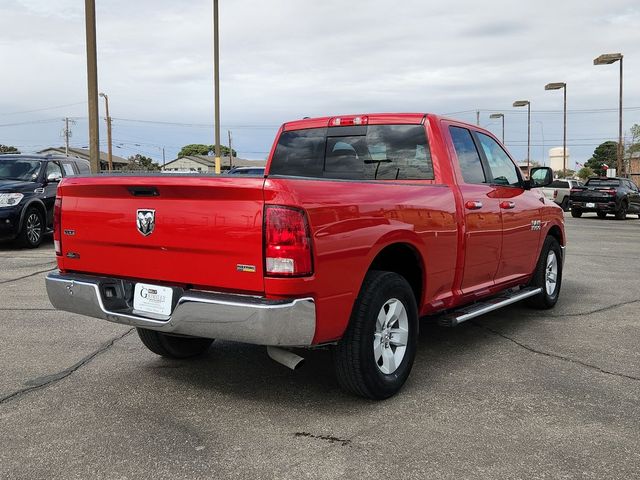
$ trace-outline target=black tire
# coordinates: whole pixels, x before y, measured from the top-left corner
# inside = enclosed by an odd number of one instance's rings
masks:
[[[572,217],[576,218],[580,218],[582,215],[582,210],[573,208],[572,207],[571,212]]]
[[[37,248],[42,242],[43,236],[45,232],[45,223],[43,215],[40,210],[34,207],[30,207],[26,212],[23,221],[22,227],[16,240],[19,245],[26,248]]]
[[[400,390],[408,377],[414,361],[418,337],[418,311],[415,297],[411,287],[404,277],[392,272],[370,271],[365,278],[359,294],[355,302],[348,328],[334,351],[334,363],[336,375],[339,385],[346,391],[368,398],[378,400],[390,397]],[[388,374],[383,373],[382,356],[378,362],[374,355],[374,339],[383,337],[376,333],[379,313],[387,308],[390,301],[393,305],[394,299],[401,304],[406,314],[407,334],[406,347],[404,354],[394,371]],[[387,335],[386,347],[381,342],[381,351],[387,348],[393,357],[399,347],[394,351]],[[400,320],[390,322],[388,328],[394,325],[400,326]],[[391,330],[386,331],[391,336]]]
[[[530,287],[541,287],[543,291],[539,294],[526,300],[528,306],[538,309],[549,309],[555,306],[559,296],[562,280],[562,269],[563,265],[561,248],[557,240],[551,236],[547,236],[543,244],[540,256],[536,265],[536,269],[532,278],[529,284]],[[547,270],[547,266],[551,251],[555,254],[557,270],[555,286],[550,294],[546,289]]]
[[[563,200],[560,205],[560,206],[564,212],[570,211],[569,210],[569,200],[568,196],[565,196]]]
[[[628,207],[626,201],[622,201],[620,205],[620,207],[615,213],[615,218],[618,220],[625,220],[627,215]]]
[[[602,211],[597,211],[596,213],[598,217],[599,218],[603,219],[606,218],[607,214],[606,212]]]
[[[188,358],[200,355],[206,352],[214,340],[206,338],[181,336],[176,336],[148,329],[137,328],[137,332],[142,342],[149,350],[158,355],[169,358],[178,359]]]

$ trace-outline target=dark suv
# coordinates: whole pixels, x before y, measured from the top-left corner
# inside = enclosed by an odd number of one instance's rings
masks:
[[[589,178],[584,186],[571,189],[570,197],[571,203],[571,213],[573,217],[581,217],[584,212],[595,212],[599,218],[604,218],[609,214],[614,214],[617,219],[624,220],[628,213],[640,215],[640,192],[637,186],[629,179],[616,177],[608,178],[596,178]]]
[[[58,184],[63,177],[90,173],[90,166],[88,161],[82,159],[56,156],[30,155],[0,155],[0,240],[16,239],[23,247],[34,248],[40,245],[44,234],[52,230],[54,204]]]

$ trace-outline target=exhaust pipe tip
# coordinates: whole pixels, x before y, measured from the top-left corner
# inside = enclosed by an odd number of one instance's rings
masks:
[[[290,351],[277,347],[267,346],[267,353],[270,358],[275,361],[289,368],[294,371],[303,366],[304,362],[304,358]]]

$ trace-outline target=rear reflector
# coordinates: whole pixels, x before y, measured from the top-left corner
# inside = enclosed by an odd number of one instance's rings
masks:
[[[329,126],[345,126],[364,125],[368,125],[368,116],[348,116],[346,117],[335,117],[331,118],[329,122]]]
[[[265,211],[264,235],[265,239],[265,273],[270,276],[306,276],[313,274],[310,231],[305,211],[290,207],[267,205]]]
[[[58,256],[62,256],[61,245],[61,213],[62,197],[58,196],[55,200],[54,204],[53,219],[53,223],[54,235],[53,233],[55,254]]]

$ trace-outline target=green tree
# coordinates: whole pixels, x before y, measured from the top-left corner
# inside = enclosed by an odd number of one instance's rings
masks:
[[[182,147],[182,148],[178,154],[178,158],[187,156],[198,155],[214,155],[215,145],[194,144],[190,144]],[[229,148],[225,146],[220,147],[221,152],[221,156],[229,156]],[[233,149],[233,156],[237,158],[237,152]]]
[[[576,172],[575,171],[571,169],[567,169],[565,173],[563,170],[558,170],[554,171],[554,177],[559,178],[570,178],[574,176]]]
[[[597,146],[591,158],[585,163],[585,167],[590,167],[597,176],[606,176],[606,169],[602,167],[605,163],[610,168],[615,168],[616,164],[618,143],[614,141],[607,141]]]
[[[160,166],[154,162],[151,158],[144,156],[140,154],[137,154],[128,158],[129,163],[126,168],[127,170],[134,171],[156,171],[160,170]]]
[[[585,180],[593,176],[594,176],[594,172],[590,167],[586,166],[583,166],[577,173],[578,178]]]
[[[0,154],[19,154],[21,153],[16,147],[12,146],[4,145],[0,144]]]
[[[640,124],[635,124],[630,128],[631,138],[631,142],[628,148],[627,147],[627,152],[630,157],[634,153],[640,151]]]

